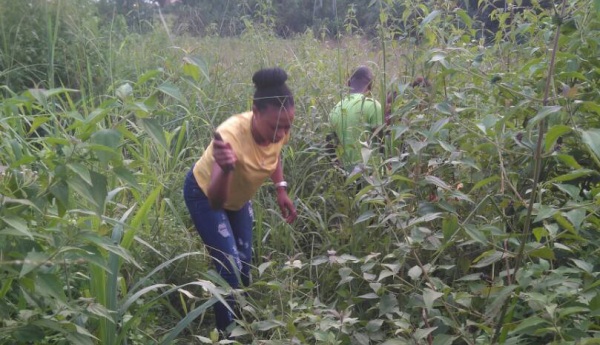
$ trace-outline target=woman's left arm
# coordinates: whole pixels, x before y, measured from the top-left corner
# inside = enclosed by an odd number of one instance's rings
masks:
[[[283,173],[283,168],[281,158],[279,155],[277,165],[275,171],[271,174],[271,178],[275,186],[277,194],[277,202],[281,210],[283,216],[289,224],[296,219],[297,213],[294,205],[287,193],[287,184],[284,180]]]

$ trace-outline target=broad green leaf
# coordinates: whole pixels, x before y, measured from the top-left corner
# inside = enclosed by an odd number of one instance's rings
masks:
[[[549,181],[550,182],[560,182],[569,181],[585,176],[594,175],[598,175],[598,172],[594,170],[588,169],[578,169],[566,174],[556,177]]]
[[[199,71],[203,74],[207,81],[210,81],[209,71],[208,66],[204,59],[198,56],[187,56],[183,58],[185,64],[193,65],[193,66],[197,67]]]
[[[107,190],[107,178],[103,175],[94,171],[91,171],[90,174],[92,181],[92,188],[91,193],[97,206],[96,213],[101,216],[104,212],[104,208],[108,191]]]
[[[434,105],[434,108],[441,113],[447,115],[453,115],[455,111],[452,105],[446,101]],[[438,131],[449,121],[449,118],[444,119],[439,121],[444,121],[438,129]]]
[[[566,229],[572,233],[576,235],[577,231],[571,222],[570,222],[560,213],[556,213],[552,216],[560,226]]]
[[[466,224],[463,228],[469,237],[477,242],[478,242],[482,244],[487,245],[487,239],[484,234],[480,231],[475,226],[468,224]]]
[[[144,73],[138,77],[136,85],[141,85],[147,82],[148,81],[160,76],[163,72],[157,69],[153,69]]]
[[[486,306],[486,313],[485,311],[486,318],[491,319],[495,318],[499,315],[503,305],[508,302],[505,301],[510,297],[512,293],[517,287],[517,285],[510,285],[502,287],[499,289],[492,287],[492,289],[498,291],[491,293],[496,296],[493,301]]]
[[[399,338],[395,338],[397,339],[389,339],[387,340],[383,343],[380,345],[405,345],[414,344],[414,342],[408,342],[407,340]]]
[[[507,253],[499,251],[491,250],[486,252],[485,252],[478,257],[474,260],[473,261],[473,262],[477,263],[471,266],[475,268],[480,268],[488,266],[496,262],[501,260],[507,256]]]
[[[533,127],[534,126],[542,120],[552,114],[558,113],[562,108],[561,106],[543,106],[534,117],[530,120],[529,121],[527,126],[529,127]]]
[[[428,145],[428,142],[426,141],[420,141],[409,139],[410,140],[406,140],[406,141],[409,145],[415,154],[417,154],[424,148]]]
[[[91,303],[87,306],[86,310],[90,313],[96,315],[109,321],[110,322],[114,322],[114,315],[113,317],[114,312],[110,310],[109,310],[100,304],[98,303]]]
[[[140,119],[141,124],[147,134],[161,147],[166,151],[164,151],[168,156],[168,147],[165,136],[164,131],[161,125],[154,119],[146,118],[144,119]]]
[[[366,330],[372,333],[378,331],[382,326],[384,322],[384,320],[380,319],[372,319],[371,321],[370,319],[365,327]]]
[[[124,100],[125,100],[131,96],[133,92],[133,88],[132,87],[129,83],[125,83],[120,86],[116,89],[116,95],[119,99]]]
[[[449,118],[445,118],[435,122],[429,130],[430,134],[435,134],[439,132],[450,120]]]
[[[579,230],[581,225],[583,222],[586,216],[586,210],[582,208],[577,208],[564,213],[566,217],[573,225],[576,230]]]
[[[251,325],[252,328],[259,331],[266,331],[275,328],[283,326],[285,326],[285,324],[279,321],[275,320],[267,320],[263,321],[253,322]]]
[[[570,198],[574,200],[580,199],[580,190],[577,186],[569,184],[554,184],[558,189],[564,192],[569,195]]]
[[[91,185],[92,183],[90,174],[89,170],[85,165],[75,162],[73,163],[69,163],[68,162],[67,167],[78,175],[82,180]]]
[[[358,298],[367,299],[378,299],[379,297],[380,296],[375,293],[369,293],[365,294],[358,296]]]
[[[237,337],[250,334],[249,332],[242,327],[238,326],[236,326],[231,332],[231,337]],[[215,343],[210,339],[206,339],[209,340],[204,343],[212,344]]]
[[[425,222],[429,222],[439,218],[443,217],[443,213],[439,212],[435,212],[437,213],[429,213],[424,215],[424,216],[416,218],[410,220],[406,226],[409,227]]]
[[[42,328],[35,325],[27,324],[17,328],[12,332],[12,336],[15,341],[29,343],[37,343],[41,341],[45,338],[45,333]]]
[[[458,338],[459,337],[445,334],[439,334],[434,337],[434,339],[432,345],[452,345],[454,341],[454,340]]]
[[[480,281],[481,279],[481,274],[479,273],[474,273],[462,277],[456,280],[461,281]]]
[[[559,318],[563,318],[570,315],[575,314],[581,315],[581,314],[589,312],[590,310],[589,308],[580,306],[575,306],[573,307],[568,307],[560,309],[558,313],[559,314]]]
[[[571,168],[576,169],[582,169],[581,165],[577,162],[575,158],[569,155],[565,154],[559,154],[555,156],[559,161]]]
[[[600,160],[600,129],[591,129],[589,130],[582,130],[581,132],[582,140]]]
[[[0,281],[1,286],[3,286],[0,289],[0,299],[4,299],[8,291],[11,289],[14,279],[10,278],[6,279],[6,278],[2,281]]]
[[[467,28],[471,28],[472,26],[472,19],[465,10],[458,8],[454,11],[458,16],[459,16],[466,26]]]
[[[432,332],[436,330],[439,327],[430,327],[428,328],[420,328],[416,329],[412,336],[414,339],[419,340],[424,339],[429,336]]]
[[[111,240],[98,234],[91,232],[84,232],[80,234],[81,240],[86,240],[100,248],[105,250],[110,253],[113,253],[117,255],[122,259],[140,268],[139,264],[135,260],[127,251],[127,250],[117,245],[113,244]]]
[[[263,274],[265,270],[273,264],[273,261],[268,261],[263,263],[258,267],[259,277]]]
[[[571,261],[578,267],[588,273],[592,273],[594,271],[594,267],[593,264],[591,264],[585,261],[577,259],[571,258]]]
[[[392,129],[394,136],[395,139],[399,139],[402,135],[404,133],[407,131],[408,131],[409,127],[407,126],[401,125],[397,125],[399,126],[393,126]]]
[[[445,190],[450,190],[452,187],[444,181],[441,179],[435,176],[431,175],[427,175],[423,180],[429,184],[432,184]]]
[[[442,229],[444,240],[445,241],[449,241],[459,228],[458,223],[458,219],[456,215],[452,214],[451,214],[443,218],[442,225]]]
[[[436,300],[442,296],[443,296],[443,293],[427,288],[426,287],[423,291],[423,298],[425,306],[429,309],[433,309],[433,304]]]
[[[157,87],[159,90],[168,95],[174,98],[184,104],[187,104],[187,101],[185,97],[177,86],[168,82],[166,82]]]
[[[572,130],[571,127],[563,125],[555,125],[548,129],[548,131],[545,137],[545,151],[549,151],[554,148],[553,147],[558,138],[568,133]]]
[[[8,229],[0,231],[0,233],[4,233],[8,234],[9,233],[15,235],[21,236],[25,236],[33,240],[33,235],[30,231],[26,221],[22,218],[10,214],[0,218],[4,222],[8,225]]]
[[[558,210],[552,207],[545,205],[538,205],[537,210],[536,217],[533,222],[535,223],[550,217],[554,215],[554,214],[558,212]]]
[[[369,345],[370,343],[369,336],[365,334],[357,332],[354,332],[353,337],[357,345]]]
[[[37,116],[33,121],[30,128],[28,132],[28,134],[31,134],[35,132],[41,125],[50,121],[50,117],[44,116]]]
[[[470,194],[480,188],[492,182],[500,180],[500,176],[496,175],[492,176],[491,176],[480,181],[475,184],[469,193]]]
[[[120,143],[122,136],[120,132],[116,130],[110,129],[101,129],[92,134],[91,141],[96,144],[103,145],[114,149],[118,147]]]
[[[549,260],[553,260],[555,259],[555,255],[552,249],[548,247],[544,246],[539,248],[537,248],[527,253],[531,257],[540,258]]]
[[[122,166],[118,167],[114,167],[113,171],[118,178],[122,181],[128,183],[126,184],[138,190],[141,190],[141,188],[137,181],[137,180],[134,174],[128,169]]]
[[[511,334],[517,334],[524,333],[524,331],[530,332],[528,331],[533,327],[537,328],[541,328],[542,326],[546,326],[550,324],[547,320],[537,317],[533,316],[535,317],[529,317],[520,322],[514,330],[512,330]]]
[[[409,277],[413,280],[417,280],[421,275],[423,271],[422,270],[420,266],[416,265],[409,269],[408,273]]]
[[[393,294],[389,293],[382,296],[379,302],[379,315],[384,315],[394,313],[394,312],[397,308],[398,304],[398,302],[396,298]]]
[[[24,260],[19,277],[20,278],[24,277],[27,274],[33,270],[45,264],[49,258],[48,254],[41,252],[32,251],[27,254]]]
[[[35,290],[38,295],[50,297],[65,303],[67,299],[64,292],[63,287],[64,283],[58,276],[54,274],[50,274],[38,273],[35,280]]]

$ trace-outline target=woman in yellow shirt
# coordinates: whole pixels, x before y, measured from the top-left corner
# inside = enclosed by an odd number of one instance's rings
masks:
[[[196,228],[207,248],[220,275],[234,288],[241,286],[237,278],[238,274],[244,287],[250,283],[250,262],[252,254],[252,238],[253,216],[251,199],[265,180],[270,176],[276,188],[278,204],[286,221],[291,222],[296,218],[296,209],[287,194],[287,184],[284,180],[282,164],[280,155],[283,145],[288,142],[295,113],[293,95],[286,83],[287,75],[285,71],[279,68],[270,68],[257,71],[252,78],[255,88],[252,110],[229,118],[218,127],[215,136],[193,168],[188,172],[183,189],[186,204]],[[215,306],[216,326],[223,335],[233,320],[233,316],[223,304],[217,302]],[[233,298],[229,298],[228,303],[232,308],[234,304]]]

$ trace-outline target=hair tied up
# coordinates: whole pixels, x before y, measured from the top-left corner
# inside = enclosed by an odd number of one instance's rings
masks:
[[[253,76],[252,80],[257,90],[271,88],[275,88],[284,85],[288,77],[287,73],[281,68],[276,67],[274,68],[268,68],[262,69],[256,72]]]

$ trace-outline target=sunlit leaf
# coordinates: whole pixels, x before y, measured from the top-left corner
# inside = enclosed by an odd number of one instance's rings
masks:
[[[538,112],[528,123],[528,127],[532,127],[545,118],[552,114],[558,113],[563,108],[560,106],[543,106]]]
[[[571,261],[579,268],[588,273],[592,273],[594,270],[594,269],[593,265],[585,261],[573,258],[571,258]]]
[[[553,260],[555,259],[555,255],[552,249],[548,247],[544,246],[530,251],[528,254],[530,257],[541,258],[549,260]]]
[[[439,298],[444,295],[442,292],[440,292],[427,288],[426,287],[423,291],[423,299],[426,307],[430,309],[433,308],[433,303]]]
[[[284,323],[276,320],[267,320],[263,321],[253,322],[251,326],[254,329],[260,331],[266,331],[275,328],[280,327],[285,325]]]
[[[416,265],[409,269],[408,273],[409,277],[413,280],[417,280],[420,277],[422,273],[422,269],[417,265]]]
[[[475,259],[476,260],[472,261],[477,263],[471,266],[475,268],[480,268],[488,266],[496,262],[501,260],[508,255],[507,254],[507,253],[499,251],[492,250],[484,253]]]
[[[581,130],[582,141],[587,145],[596,156],[600,159],[600,129],[591,129],[589,130]]]
[[[125,83],[120,86],[116,89],[116,95],[119,99],[124,100],[128,98],[132,95],[133,91],[132,87],[129,83]]]
[[[548,131],[545,138],[545,149],[546,151],[550,151],[553,147],[557,139],[562,136],[568,133],[572,130],[571,127],[570,127],[563,125],[555,125],[548,129]]]
[[[588,169],[579,169],[557,177],[549,181],[550,182],[560,182],[569,181],[585,176],[594,175],[598,175],[598,172],[594,170]]]

